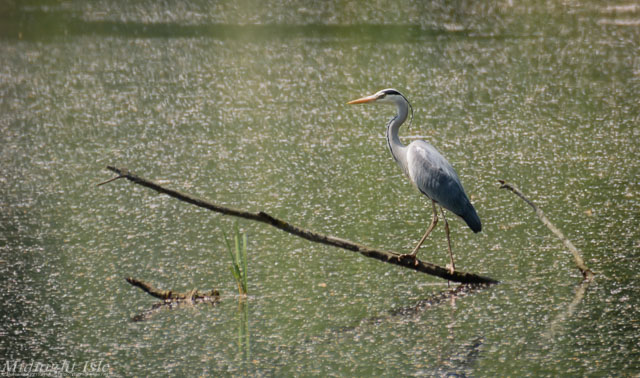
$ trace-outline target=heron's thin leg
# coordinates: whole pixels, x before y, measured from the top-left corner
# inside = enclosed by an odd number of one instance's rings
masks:
[[[409,255],[410,256],[414,258],[415,258],[419,249],[428,236],[435,227],[438,221],[438,217],[435,200],[434,202],[432,199],[433,215],[432,220],[424,235]]]
[[[440,208],[445,224],[445,231],[447,239],[450,258],[450,272],[453,274],[455,270],[455,266],[454,261],[451,245],[450,236],[450,232],[448,222],[445,216],[444,209],[443,211],[442,207]]]

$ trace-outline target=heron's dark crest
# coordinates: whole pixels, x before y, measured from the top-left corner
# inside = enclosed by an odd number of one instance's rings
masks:
[[[396,90],[392,89],[387,89],[382,92],[386,95],[398,95],[402,97],[407,103],[409,106],[411,113],[410,123],[407,126],[408,129],[412,124],[413,118],[413,109],[411,104],[407,98],[401,93]]]

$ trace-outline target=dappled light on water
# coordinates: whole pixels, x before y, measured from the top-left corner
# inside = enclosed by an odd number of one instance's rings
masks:
[[[638,374],[639,292],[638,77],[639,9],[621,3],[603,5],[598,2],[480,2],[458,9],[454,3],[406,1],[392,9],[378,0],[356,7],[347,2],[246,6],[236,3],[120,1],[95,3],[34,1],[0,6],[0,164],[0,281],[2,285],[0,348],[6,361],[104,361],[115,376],[167,375],[463,375],[478,376]],[[193,207],[120,180],[98,187],[94,185],[111,177],[106,165],[122,166],[163,185],[228,206],[269,213],[299,226],[387,250],[409,253],[430,221],[430,204],[404,178],[387,150],[383,126],[394,115],[391,107],[347,107],[346,101],[391,86],[405,93],[415,110],[413,124],[399,131],[405,143],[420,137],[433,143],[455,167],[483,223],[483,232],[474,235],[459,218],[449,216],[456,267],[500,280],[501,284],[481,289],[459,289],[435,278],[294,237],[264,225],[238,221],[248,240],[248,296],[240,306],[223,232],[232,233],[236,220]],[[129,275],[177,291],[220,289],[218,304],[164,309],[137,323],[129,320],[152,307],[155,300],[124,282]],[[569,253],[523,201],[499,188],[498,178],[516,184],[579,249],[597,278],[584,285]],[[444,230],[439,224],[418,257],[444,266],[448,261]]]

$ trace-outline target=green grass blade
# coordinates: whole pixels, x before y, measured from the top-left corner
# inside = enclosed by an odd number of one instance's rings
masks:
[[[236,223],[236,234],[234,235],[234,239],[236,248],[235,253],[228,238],[226,234],[223,229],[223,233],[228,252],[230,256],[231,260],[231,264],[230,269],[235,280],[240,294],[246,294],[246,289],[244,286],[244,282],[240,268],[241,263],[239,258],[238,249],[238,229]]]
[[[242,249],[241,254],[242,274],[243,284],[244,294],[247,294],[248,285],[247,282],[247,238],[246,234],[242,234]]]

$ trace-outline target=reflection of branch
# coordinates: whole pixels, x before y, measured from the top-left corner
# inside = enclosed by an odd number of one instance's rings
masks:
[[[484,288],[483,286],[475,285],[461,285],[453,289],[436,293],[429,297],[418,301],[413,305],[396,309],[390,312],[391,316],[400,316],[405,317],[419,314],[430,308],[449,302],[453,303],[457,299],[459,299],[473,293],[478,292]]]
[[[585,279],[589,279],[593,278],[594,274],[585,264],[581,255],[577,248],[573,245],[571,241],[566,238],[562,232],[549,221],[540,208],[539,208],[531,201],[527,198],[513,185],[502,180],[499,180],[501,189],[507,189],[511,191],[523,200],[533,208],[537,216],[543,224],[549,228],[564,244],[565,246],[573,255],[575,263]]]
[[[566,310],[558,314],[551,323],[548,330],[542,335],[551,340],[555,337],[558,332],[558,329],[566,319],[571,317],[575,311],[577,306],[582,300],[589,285],[592,280],[583,280],[579,286],[576,290],[574,297],[572,301],[568,306]]]
[[[296,226],[272,216],[262,211],[256,212],[249,212],[219,205],[202,200],[177,191],[165,188],[153,182],[137,176],[127,170],[109,166],[108,169],[118,174],[118,178],[124,178],[136,184],[141,185],[185,202],[216,212],[265,223],[296,236],[312,241],[360,253],[364,256],[443,278],[453,282],[483,284],[494,284],[499,282],[491,278],[480,276],[475,274],[456,271],[452,273],[447,269],[434,264],[418,260],[405,255],[375,249],[343,239],[318,233]]]
[[[328,328],[318,335],[307,336],[302,342],[301,348],[305,350],[310,345],[333,344],[352,339],[357,340],[363,335],[370,334],[371,330],[383,328],[390,324],[395,325],[413,321],[423,321],[419,318],[429,311],[433,311],[442,306],[454,308],[454,301],[488,288],[488,285],[460,285],[455,288],[440,291],[420,300],[409,306],[387,310],[382,314],[369,317],[359,320],[354,325],[336,328]],[[421,371],[421,375],[436,376],[464,376],[464,370],[472,366],[477,358],[484,343],[484,337],[478,336],[469,342],[460,343],[453,337],[455,343],[450,353],[440,354],[446,359],[435,366],[431,366]],[[290,347],[289,354],[295,354],[294,347]],[[460,328],[453,326],[454,330]],[[464,330],[465,336],[469,335]]]

